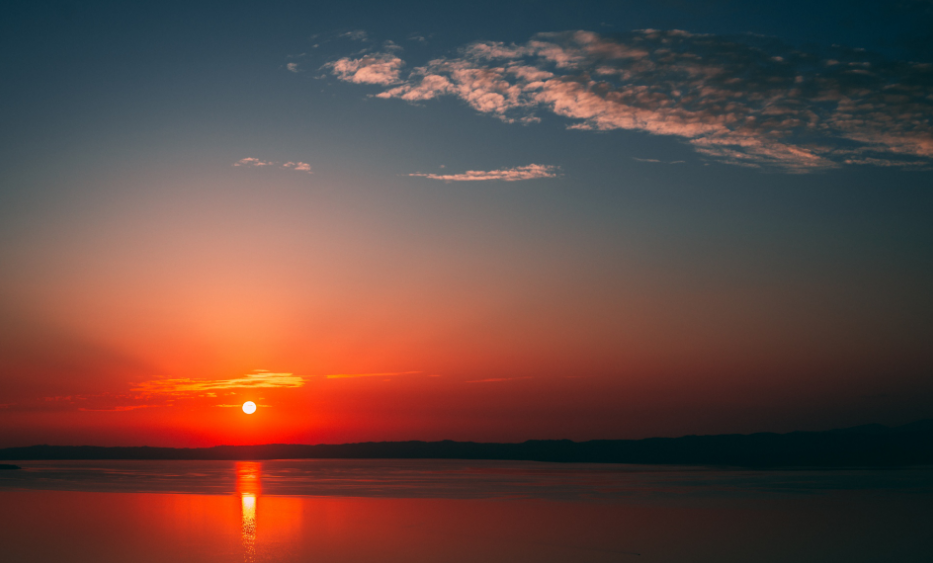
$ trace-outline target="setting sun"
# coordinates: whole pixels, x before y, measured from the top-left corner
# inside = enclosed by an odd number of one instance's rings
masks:
[[[257,407],[255,403],[251,401],[247,401],[242,405],[242,409],[244,413],[248,414],[252,414],[256,411]]]

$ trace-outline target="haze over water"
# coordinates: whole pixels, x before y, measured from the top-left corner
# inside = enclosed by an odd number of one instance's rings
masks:
[[[276,460],[257,462],[197,461],[19,462],[24,470],[0,473],[0,542],[12,561],[214,561],[218,562],[299,561],[503,561],[621,561],[814,562],[925,561],[932,548],[933,469],[752,471],[689,467],[413,460]]]

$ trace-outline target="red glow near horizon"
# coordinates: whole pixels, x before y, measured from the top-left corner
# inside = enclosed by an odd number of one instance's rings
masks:
[[[663,290],[645,275],[605,279],[588,292],[566,291],[569,273],[539,256],[540,284],[531,292],[517,278],[473,279],[483,292],[453,274],[465,266],[445,261],[446,274],[434,279],[396,268],[377,284],[365,269],[339,276],[302,263],[289,273],[284,255],[272,260],[256,248],[256,271],[269,272],[272,288],[229,269],[231,257],[218,272],[197,261],[198,252],[177,248],[189,267],[187,279],[172,278],[148,263],[137,271],[119,261],[73,273],[70,283],[39,292],[22,289],[23,320],[4,335],[0,365],[12,377],[0,404],[0,447],[38,444],[195,446],[406,440],[522,441],[529,439],[603,439],[743,431],[817,429],[878,421],[907,422],[925,416],[930,379],[921,377],[925,357],[900,341],[890,345],[836,334],[820,316],[781,309],[786,296],[746,296],[694,290],[687,285]],[[896,352],[901,378],[883,379]],[[896,396],[872,411],[863,397]],[[259,413],[244,417],[241,406],[248,399],[258,404]],[[156,295],[156,301],[140,300],[139,294]]]

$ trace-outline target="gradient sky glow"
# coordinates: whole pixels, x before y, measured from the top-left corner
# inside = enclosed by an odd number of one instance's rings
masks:
[[[428,439],[515,441],[536,438],[630,438],[697,433],[814,430],[873,422],[897,424],[933,415],[933,2],[777,2],[762,6],[730,1],[672,2],[609,2],[331,3],[13,3],[0,23],[0,447],[38,443],[197,446],[223,444]],[[251,417],[239,409],[249,399],[260,407]]]

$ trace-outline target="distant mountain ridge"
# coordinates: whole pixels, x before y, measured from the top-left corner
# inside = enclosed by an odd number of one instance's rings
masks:
[[[520,443],[489,443],[442,441],[373,442],[332,445],[273,444],[250,446],[220,446],[205,448],[62,446],[41,445],[0,449],[0,460],[255,460],[278,459],[443,459],[520,460],[554,462],[708,465],[758,467],[825,466],[882,467],[933,464],[933,418],[894,428],[876,424],[819,432],[764,433],[691,436],[634,440],[596,440],[581,442],[566,440],[531,440]]]

